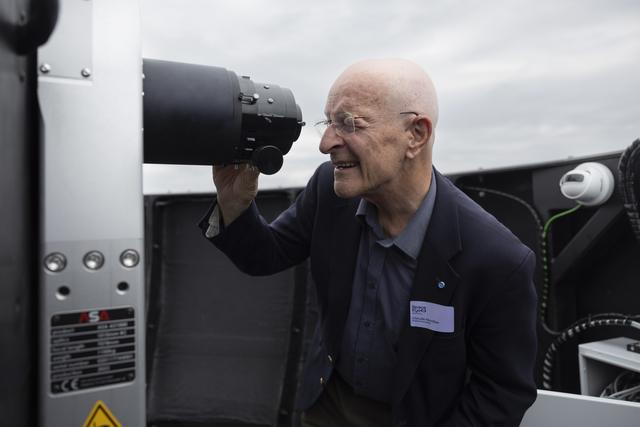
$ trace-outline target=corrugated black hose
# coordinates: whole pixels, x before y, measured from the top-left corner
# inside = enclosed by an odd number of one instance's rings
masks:
[[[639,187],[636,182],[639,177],[637,173],[640,166],[640,139],[636,139],[623,153],[620,158],[618,166],[619,182],[619,191],[623,200],[623,204],[630,222],[632,229],[637,240],[640,242],[640,215],[638,211],[638,201],[640,198],[638,191]]]

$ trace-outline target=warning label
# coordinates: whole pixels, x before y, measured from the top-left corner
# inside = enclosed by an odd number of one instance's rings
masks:
[[[134,309],[130,307],[125,308],[107,309],[54,314],[51,320],[51,349],[50,353],[51,393],[56,394],[133,381],[135,377],[135,328]]]
[[[83,427],[122,427],[119,421],[115,418],[106,405],[102,400],[98,400],[94,406],[92,410],[87,419],[83,425]]]

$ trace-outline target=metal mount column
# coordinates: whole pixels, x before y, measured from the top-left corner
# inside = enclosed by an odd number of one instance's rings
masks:
[[[145,426],[144,292],[142,162],[142,70],[139,2],[132,0],[61,0],[58,24],[50,39],[38,52],[38,98],[43,117],[41,150],[42,166],[41,238],[38,270],[40,274],[39,365],[39,403],[40,425],[45,427],[97,425]]]

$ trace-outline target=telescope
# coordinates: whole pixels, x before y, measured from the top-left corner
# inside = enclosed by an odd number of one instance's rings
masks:
[[[263,174],[274,174],[282,167],[284,154],[288,153],[294,141],[298,139],[303,125],[302,114],[291,90],[272,84],[254,82],[247,76],[239,76],[225,68],[148,59],[144,59],[143,67],[144,161],[150,163],[205,165],[218,164],[251,163]]]

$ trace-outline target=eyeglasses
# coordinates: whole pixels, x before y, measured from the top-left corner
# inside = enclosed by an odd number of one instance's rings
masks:
[[[314,127],[322,137],[329,127],[333,127],[336,133],[344,135],[345,134],[352,134],[363,128],[356,124],[357,119],[365,119],[365,116],[355,116],[348,112],[336,115],[334,120],[330,119],[327,119],[319,121],[314,124]],[[411,111],[399,112],[400,115],[407,114],[419,115],[419,113]]]

